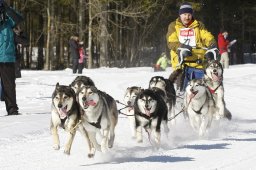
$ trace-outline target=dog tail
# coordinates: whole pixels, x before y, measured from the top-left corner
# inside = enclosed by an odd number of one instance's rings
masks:
[[[224,117],[228,119],[229,120],[233,119],[232,118],[232,115],[230,111],[226,108],[225,107],[224,116]]]
[[[177,79],[177,78],[181,76],[182,74],[182,69],[178,69],[174,71],[173,71],[169,77],[169,79],[173,84]]]
[[[178,70],[173,71],[169,77],[169,79],[173,84],[177,79],[182,73],[182,69],[176,69]]]

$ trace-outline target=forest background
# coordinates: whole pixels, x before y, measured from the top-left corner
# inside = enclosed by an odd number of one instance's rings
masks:
[[[23,69],[52,70],[60,70],[71,66],[71,61],[69,50],[68,41],[72,35],[78,34],[80,41],[84,42],[89,54],[87,68],[106,67],[127,67],[150,66],[154,63],[160,54],[164,51],[169,55],[169,51],[166,44],[166,34],[169,23],[178,17],[178,9],[183,0],[4,0],[11,6],[18,11],[24,16],[25,20],[20,26],[29,39],[29,47],[22,47],[22,60],[21,64]],[[206,27],[216,38],[221,28],[225,28],[229,33],[230,40],[237,39],[237,43],[232,47],[230,55],[231,60],[231,64],[240,64],[250,62],[256,62],[256,2],[253,0],[189,0],[194,9],[194,17],[204,23]]]

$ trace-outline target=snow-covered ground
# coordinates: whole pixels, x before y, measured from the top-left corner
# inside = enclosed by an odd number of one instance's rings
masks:
[[[172,126],[168,138],[162,134],[162,144],[160,150],[155,150],[151,145],[146,134],[144,133],[144,143],[139,144],[132,138],[129,130],[128,119],[122,115],[119,116],[119,121],[116,130],[116,138],[114,147],[109,152],[105,154],[97,152],[93,159],[87,158],[87,151],[85,143],[80,133],[77,133],[73,145],[70,156],[63,154],[63,148],[66,137],[66,133],[60,128],[61,149],[57,151],[53,149],[53,141],[49,129],[51,101],[51,96],[57,82],[68,86],[77,75],[71,74],[72,70],[68,69],[61,71],[22,71],[22,78],[17,79],[17,101],[22,115],[16,116],[6,116],[5,106],[4,102],[0,102],[0,170],[67,170],[71,169],[78,170],[86,169],[123,170],[143,169],[152,170],[156,169],[195,170],[213,170],[217,169],[221,170],[226,169],[233,170],[248,169],[255,169],[256,155],[256,122],[255,99],[252,98],[256,96],[256,65],[251,64],[231,66],[224,74],[225,98],[228,109],[232,112],[233,116],[232,121],[223,120],[221,121],[214,121],[208,136],[201,138],[192,130],[188,122],[184,120],[182,116],[178,116],[176,125]],[[99,90],[107,92],[117,100],[123,101],[124,93],[127,87],[136,85],[144,88],[148,88],[148,82],[152,76],[159,75],[168,78],[171,72],[170,68],[165,72],[152,72],[151,68],[147,67],[121,69],[117,68],[84,69],[82,74],[92,78]],[[117,106],[122,109],[122,104]]]

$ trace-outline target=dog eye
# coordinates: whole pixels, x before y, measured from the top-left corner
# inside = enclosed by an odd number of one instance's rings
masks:
[[[64,99],[67,99],[68,97],[69,96],[64,96]]]
[[[88,92],[89,96],[90,95],[94,92]]]
[[[59,100],[59,97],[56,96],[55,98],[58,100]]]

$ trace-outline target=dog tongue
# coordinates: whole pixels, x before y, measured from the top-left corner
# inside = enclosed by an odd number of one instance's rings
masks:
[[[95,106],[96,104],[97,103],[92,100],[91,100],[87,102],[88,105]]]
[[[59,110],[60,118],[63,119],[67,117],[67,110],[65,109],[67,109],[65,106],[64,108],[60,108]]]
[[[217,75],[216,74],[212,74],[212,77],[213,81],[219,81],[220,79],[221,78]]]
[[[149,110],[145,108],[145,114],[150,117],[151,113],[150,115],[150,110]]]

